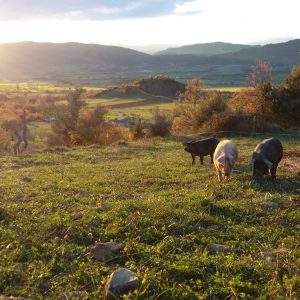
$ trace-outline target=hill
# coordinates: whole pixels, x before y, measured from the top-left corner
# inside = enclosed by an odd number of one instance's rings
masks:
[[[230,58],[236,60],[246,61],[250,61],[261,60],[268,61],[274,64],[300,64],[300,39],[292,40],[284,43],[270,44],[257,48],[253,48],[243,49],[237,52],[223,55],[224,58]]]
[[[164,96],[172,98],[176,98],[178,94],[179,93],[184,91],[185,89],[185,84],[179,82],[175,80],[165,76],[157,76],[153,77],[143,78],[133,82],[133,86],[137,87],[138,88],[144,92],[153,95],[160,96]]]
[[[27,42],[11,44],[0,44],[0,55],[1,59],[0,70],[0,80],[23,81],[60,81],[72,85],[110,86],[123,83],[130,82],[134,79],[161,74],[174,78],[178,81],[185,82],[194,77],[202,77],[208,85],[223,86],[244,85],[246,76],[257,59],[270,61],[274,68],[275,78],[278,82],[287,74],[292,66],[300,64],[300,57],[298,53],[300,48],[300,40],[294,40],[286,43],[268,45],[261,47],[252,47],[235,52],[208,56],[187,54],[169,54],[154,56],[129,49],[120,47],[71,43],[60,44]],[[237,49],[243,45],[226,44]],[[224,42],[215,44],[224,46]]]
[[[236,44],[220,42],[215,42],[213,43],[204,43],[189,45],[173,48],[169,48],[163,51],[157,52],[156,55],[168,55],[166,54],[175,55],[194,55],[209,56],[223,54],[227,53],[236,52],[242,49],[251,48],[255,46],[253,46],[240,44]]]
[[[137,69],[143,67],[152,63],[153,57],[144,53],[122,47],[98,45],[92,44],[68,43],[62,43],[60,44],[49,43],[21,42],[23,43],[0,44],[0,56],[1,58],[0,73],[1,78],[32,76],[44,76],[47,72],[52,73],[80,72],[83,74],[87,72],[102,71],[126,70],[133,67]]]

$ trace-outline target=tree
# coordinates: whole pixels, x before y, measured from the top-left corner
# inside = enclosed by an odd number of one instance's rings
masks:
[[[176,122],[188,126],[190,131],[196,131],[199,127],[199,123],[196,116],[198,113],[198,109],[201,104],[205,102],[214,95],[217,93],[215,92],[209,91],[205,89],[204,85],[202,80],[198,78],[194,78],[187,83],[185,91],[179,94],[178,100],[175,104],[174,112],[176,117]]]
[[[75,133],[80,111],[86,104],[82,98],[82,94],[84,90],[80,88],[76,88],[75,90],[70,91],[65,100],[66,101],[54,102],[53,101],[51,111],[55,117],[55,121],[52,126],[52,130],[54,135],[50,136],[49,143],[52,144],[63,144],[71,147],[72,141],[74,139]]]
[[[300,127],[300,66],[293,68],[288,76],[282,85],[279,85],[279,95],[276,100],[275,107],[277,118],[277,122],[281,125],[285,127],[294,127],[292,126]]]
[[[272,81],[272,68],[270,63],[268,62],[258,60],[254,66],[252,66],[250,75],[249,76],[249,85],[253,87],[256,87],[266,83],[271,83]]]
[[[37,119],[40,115],[38,105],[39,107],[39,102],[37,98],[16,97],[9,99],[2,104],[0,114],[1,128],[6,131],[15,139],[15,143],[13,147],[14,153],[17,156],[28,148],[28,123],[33,120]]]
[[[208,95],[208,91],[205,88],[202,80],[198,78],[194,78],[187,83],[185,91],[179,94],[178,100],[175,105],[175,112],[179,115],[183,116],[186,118],[192,118],[192,117],[197,106],[202,100],[206,99]]]

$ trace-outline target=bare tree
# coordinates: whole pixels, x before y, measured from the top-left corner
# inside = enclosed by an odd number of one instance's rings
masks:
[[[272,82],[272,68],[270,63],[268,62],[258,60],[254,66],[252,66],[250,75],[249,76],[249,85],[253,87],[256,87],[263,84]]]

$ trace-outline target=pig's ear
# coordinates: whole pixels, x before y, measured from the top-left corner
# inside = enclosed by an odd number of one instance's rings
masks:
[[[222,155],[220,156],[215,160],[218,162],[223,165],[225,164],[225,157],[226,156]]]
[[[264,159],[265,164],[267,165],[269,169],[271,169],[273,165],[274,164],[270,161],[266,159]]]

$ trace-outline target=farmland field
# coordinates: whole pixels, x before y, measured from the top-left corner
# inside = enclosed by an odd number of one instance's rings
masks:
[[[253,148],[260,138],[241,138],[232,138],[237,145],[240,155],[232,177],[223,184],[219,184],[213,167],[206,157],[204,167],[198,163],[192,168],[190,156],[183,151],[179,138],[155,139],[101,148],[94,146],[70,150],[64,148],[50,149],[19,157],[4,156],[0,158],[1,173],[0,188],[0,294],[26,297],[30,299],[57,299],[62,292],[87,291],[90,299],[102,299],[104,284],[110,274],[119,267],[125,267],[135,272],[141,281],[140,287],[127,299],[298,299],[300,294],[300,254],[299,241],[300,219],[300,140],[281,138],[285,151],[285,156],[279,167],[277,180],[266,179],[258,181],[252,179],[248,165]],[[114,241],[123,243],[124,249],[115,258],[104,261],[96,261],[90,254],[90,248],[97,241]],[[205,247],[210,243],[224,244],[232,249],[228,253],[209,254]]]

